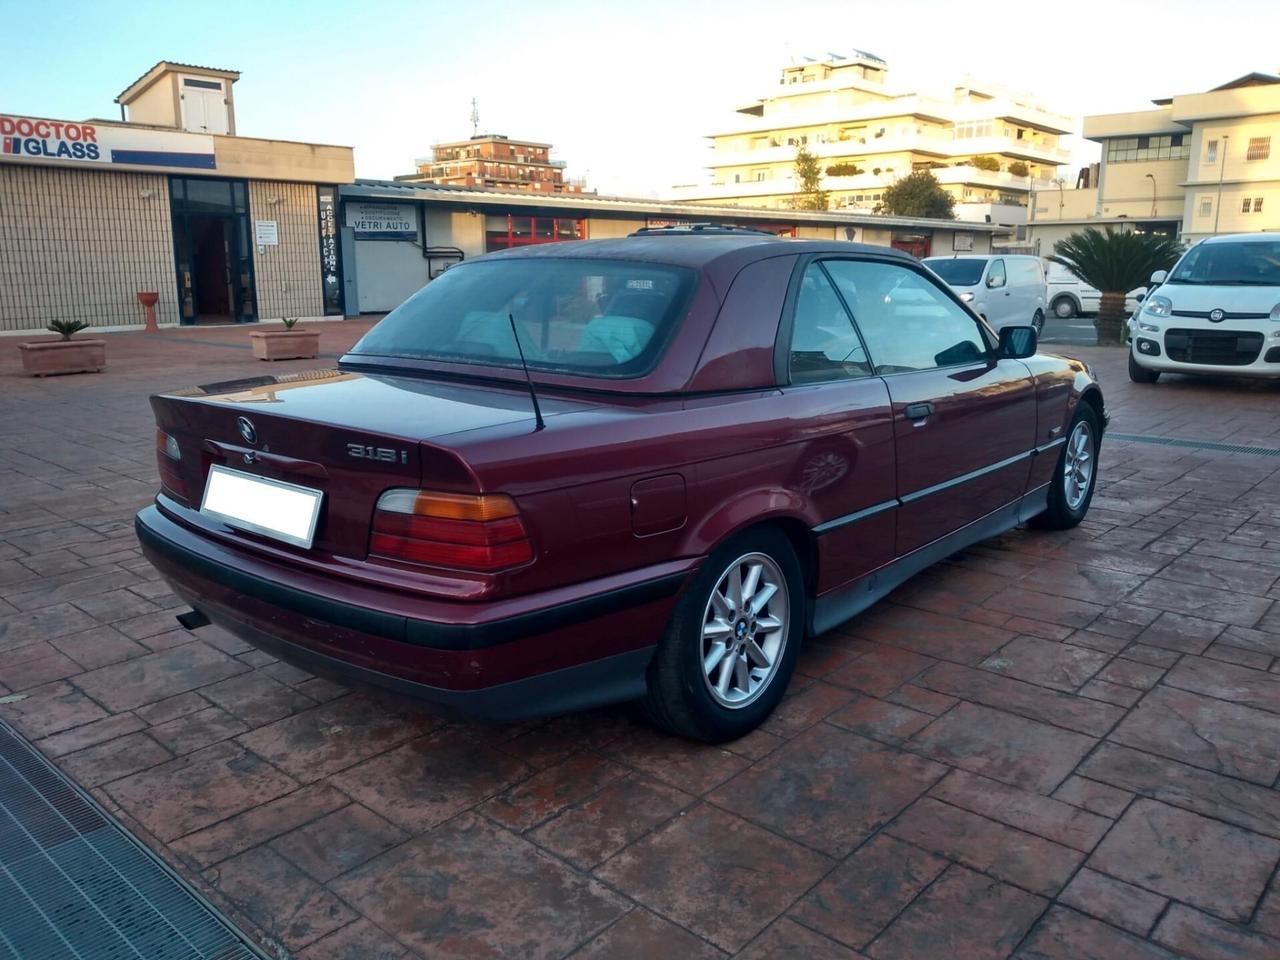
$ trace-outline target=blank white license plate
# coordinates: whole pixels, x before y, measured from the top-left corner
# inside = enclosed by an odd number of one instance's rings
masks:
[[[259,477],[218,465],[210,467],[200,511],[234,527],[257,533],[306,548],[311,548],[323,496],[323,492],[277,480]]]

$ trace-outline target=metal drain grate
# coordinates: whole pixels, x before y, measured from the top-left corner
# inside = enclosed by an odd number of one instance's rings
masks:
[[[1240,453],[1272,457],[1280,457],[1280,448],[1276,448],[1226,443],[1118,433],[1108,431],[1105,435],[1107,439],[1195,449],[1201,449],[1221,452]]]
[[[9,960],[263,960],[263,955],[221,915],[151,852],[116,824],[100,806],[6,725],[0,721],[0,959]]]

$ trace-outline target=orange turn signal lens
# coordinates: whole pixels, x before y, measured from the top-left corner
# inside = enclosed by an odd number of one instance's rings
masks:
[[[376,508],[381,511],[444,519],[474,521],[482,522],[518,516],[518,512],[514,501],[508,496],[499,494],[469,495],[438,492],[406,490],[393,490],[381,495]]]

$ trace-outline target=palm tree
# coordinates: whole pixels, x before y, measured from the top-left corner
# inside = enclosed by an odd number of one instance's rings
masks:
[[[1094,321],[1099,345],[1117,345],[1121,343],[1126,293],[1136,287],[1146,285],[1153,271],[1170,269],[1181,254],[1181,246],[1171,237],[1129,232],[1114,233],[1109,226],[1105,232],[1090,227],[1055,243],[1054,252],[1049,259],[1062,265],[1082,281],[1101,293],[1099,311]]]

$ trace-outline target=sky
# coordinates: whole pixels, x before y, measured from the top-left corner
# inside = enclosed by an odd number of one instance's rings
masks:
[[[433,142],[469,137],[472,98],[478,100],[482,131],[553,143],[568,172],[604,194],[661,198],[673,184],[708,182],[709,133],[734,127],[735,109],[774,90],[782,65],[804,56],[862,48],[889,61],[891,86],[948,89],[965,74],[1033,93],[1050,109],[1073,116],[1150,108],[1151,98],[1207,89],[1250,71],[1280,72],[1280,3],[1275,0],[1163,0],[1075,0],[1069,3],[824,0],[683,0],[464,2],[218,0],[218,4],[0,0],[7,56],[0,58],[0,112],[72,120],[119,117],[114,97],[160,59],[242,71],[234,92],[238,134],[354,146],[357,177],[384,178],[411,172]],[[1096,159],[1096,145],[1077,143],[1076,164]]]

